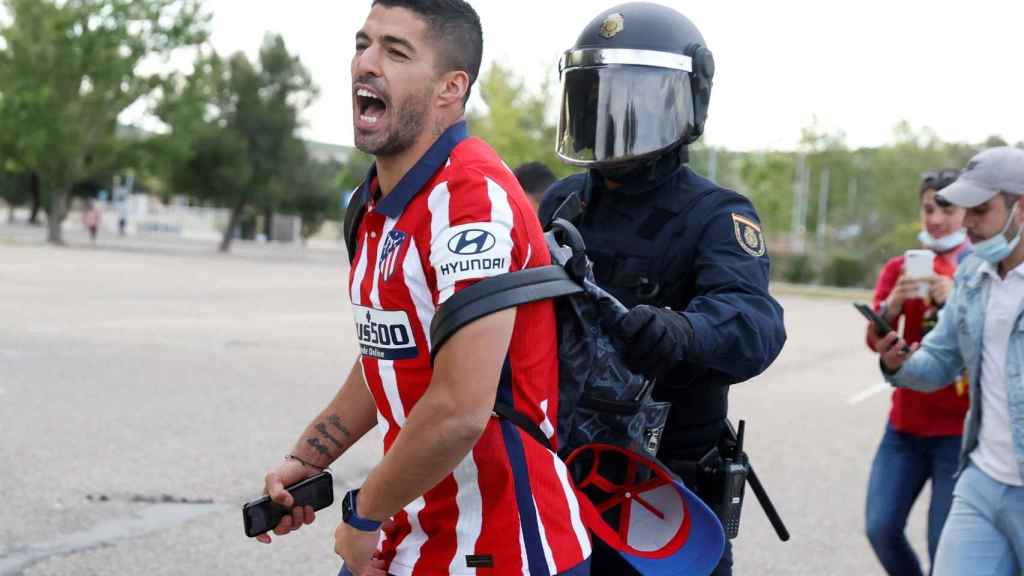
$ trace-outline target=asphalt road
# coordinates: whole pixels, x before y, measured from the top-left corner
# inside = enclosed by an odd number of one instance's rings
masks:
[[[68,249],[43,246],[37,229],[0,224],[0,502],[0,575],[337,574],[331,534],[340,514],[335,504],[313,525],[264,547],[242,535],[240,505],[260,492],[263,473],[287,452],[299,431],[335,391],[355,356],[348,300],[343,291],[347,264],[343,252],[241,244],[232,256],[215,255],[212,243],[103,236],[95,249],[73,232]],[[846,300],[781,295],[790,339],[781,357],[763,376],[732,389],[731,415],[748,421],[747,447],[758,472],[794,537],[787,543],[779,543],[753,497],[748,498],[736,547],[736,574],[880,575],[881,571],[863,536],[863,503],[869,462],[883,430],[889,395],[862,340],[864,324]],[[357,484],[378,456],[379,438],[373,433],[335,467],[338,494]],[[916,549],[924,551],[924,506],[916,507],[908,531]]]

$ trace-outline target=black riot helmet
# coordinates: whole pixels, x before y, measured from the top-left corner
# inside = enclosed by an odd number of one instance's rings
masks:
[[[673,9],[647,2],[636,2],[616,6],[601,13],[586,26],[573,47],[564,54],[559,66],[562,83],[562,99],[556,149],[561,159],[570,164],[603,170],[644,163],[697,140],[702,134],[708,107],[715,62],[701,34],[690,20]]]

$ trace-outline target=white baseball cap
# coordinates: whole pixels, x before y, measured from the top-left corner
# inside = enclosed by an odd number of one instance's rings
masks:
[[[939,198],[951,204],[966,208],[972,208],[986,202],[1001,192],[1016,195],[1024,195],[1024,150],[1007,146],[986,149],[972,158],[956,181],[943,189],[937,194]]]

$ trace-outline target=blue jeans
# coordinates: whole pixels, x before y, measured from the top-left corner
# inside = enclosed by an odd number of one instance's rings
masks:
[[[951,507],[961,436],[920,437],[895,431],[888,424],[872,465],[866,501],[866,530],[869,541],[884,569],[891,575],[923,575],[921,564],[903,531],[911,509],[928,479],[932,481],[932,494],[928,516],[928,540],[929,558],[934,561],[943,525]]]
[[[956,485],[953,505],[943,532],[935,562],[934,576],[949,576],[965,574],[984,576],[1018,576],[1024,568],[1024,487],[1005,485],[994,480],[972,464],[963,471]]]

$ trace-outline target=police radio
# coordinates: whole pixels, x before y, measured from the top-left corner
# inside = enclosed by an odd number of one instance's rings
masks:
[[[738,536],[741,514],[745,491],[745,486],[748,482],[781,541],[789,541],[790,535],[758,478],[743,447],[745,421],[740,420],[738,432],[727,419],[727,433],[721,443],[706,454],[698,463],[698,470],[702,473],[708,496],[706,501],[720,519],[727,538],[733,539]]]
[[[743,450],[743,444],[745,421],[741,420],[734,442],[726,442],[711,451],[700,460],[699,466],[703,468],[708,479],[709,497],[707,502],[719,518],[727,538],[734,539],[738,534],[745,487],[749,471],[749,460]]]

